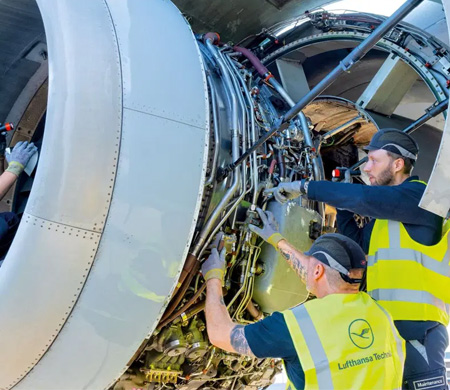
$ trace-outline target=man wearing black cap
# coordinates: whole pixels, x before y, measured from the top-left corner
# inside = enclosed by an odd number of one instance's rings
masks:
[[[450,271],[443,268],[449,263],[447,238],[442,239],[442,218],[418,207],[427,184],[411,175],[419,150],[417,144],[410,135],[395,129],[385,129],[376,133],[367,148],[369,158],[363,169],[369,176],[370,186],[322,181],[302,181],[283,183],[271,190],[277,200],[282,203],[301,195],[307,196],[311,200],[321,201],[338,208],[337,219],[338,231],[356,241],[369,255],[367,278],[367,292],[392,314],[401,336],[407,341],[404,380],[404,389],[423,389],[433,382],[433,389],[447,389],[444,357],[448,342],[446,327],[449,322],[450,298]],[[354,219],[354,213],[373,218],[365,227],[359,228]]]
[[[404,358],[404,341],[399,335],[389,314],[365,293],[358,290],[365,267],[365,254],[353,240],[339,234],[328,234],[318,239],[306,254],[296,250],[277,232],[272,213],[257,209],[265,227],[250,226],[252,230],[278,249],[301,278],[310,292],[319,298],[281,313],[276,312],[259,322],[244,326],[232,322],[222,296],[223,276],[226,268],[225,253],[214,248],[201,269],[207,283],[206,314],[207,331],[211,342],[221,349],[260,358],[280,358],[284,360],[291,389],[397,389],[401,387]]]

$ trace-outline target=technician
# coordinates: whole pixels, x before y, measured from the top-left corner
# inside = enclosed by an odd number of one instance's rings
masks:
[[[358,290],[365,267],[365,255],[359,246],[349,238],[338,234],[330,234],[320,237],[306,253],[299,252],[278,233],[271,213],[258,210],[264,225],[262,229],[252,226],[254,231],[277,248],[300,276],[310,292],[319,298],[281,313],[277,312],[259,322],[245,326],[232,322],[223,299],[222,287],[226,264],[224,249],[219,253],[215,247],[201,269],[207,284],[206,307],[206,322],[209,339],[216,346],[227,351],[262,358],[283,358],[291,389],[397,389],[401,387],[404,357],[404,342],[399,335],[389,314],[365,293]]]
[[[338,231],[358,242],[368,255],[367,292],[391,313],[401,336],[407,341],[404,380],[404,389],[423,389],[432,384],[434,389],[447,389],[446,370],[444,361],[445,351],[448,345],[447,327],[449,323],[450,293],[450,274],[448,242],[448,231],[442,239],[442,218],[419,207],[419,203],[427,184],[410,175],[418,156],[418,145],[410,135],[395,129],[384,129],[374,135],[368,147],[368,161],[363,169],[369,175],[370,187],[366,185],[303,180],[281,184],[267,192],[273,192],[276,199],[282,203],[302,195],[310,199],[324,202],[337,208],[337,221]],[[354,218],[354,213],[373,218],[365,227],[359,228]]]
[[[5,196],[9,189],[13,186],[33,155],[37,151],[37,147],[33,143],[29,143],[26,141],[20,141],[15,146],[9,156],[8,167],[0,176],[0,200]],[[0,261],[5,257],[13,239],[19,223],[19,218],[15,213],[9,212],[0,213]]]

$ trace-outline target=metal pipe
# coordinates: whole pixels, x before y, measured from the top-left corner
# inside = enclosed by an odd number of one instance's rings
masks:
[[[252,301],[253,300],[249,300],[247,304],[246,308],[249,313],[254,319],[259,320],[263,318],[263,313],[258,309],[256,307]]]
[[[251,134],[252,142],[255,143],[257,138],[255,123],[255,117],[253,107],[253,100],[248,90],[247,85],[243,77],[236,68],[236,67],[233,63],[233,68],[237,77],[240,82],[245,96],[248,102],[249,107],[249,111],[251,123]],[[257,155],[256,150],[252,154],[252,161],[253,169],[252,173],[253,185],[253,194],[252,203],[256,205],[258,194],[258,185],[259,181],[258,172]],[[232,61],[229,62],[232,63]]]
[[[388,31],[416,7],[423,1],[421,0],[408,0],[401,7],[375,29],[372,34],[363,41],[346,57],[340,63],[335,69],[320,82],[280,119],[275,123],[271,130],[262,137],[245,153],[231,165],[221,172],[219,179],[223,180],[230,172],[234,170],[236,166],[242,163],[251,153],[262,145],[278,131],[281,131],[288,127],[286,122],[290,120],[295,116],[318,95],[335,81],[342,73],[347,71],[367,53]]]
[[[248,126],[247,119],[248,112],[246,108],[245,101],[241,93],[241,90],[237,81],[235,77],[231,77],[232,82],[235,90],[235,93],[238,98],[240,105],[242,113],[242,141],[243,153],[247,148],[247,135],[249,139],[250,137]],[[241,194],[238,197],[238,199],[242,199],[246,195],[247,177],[247,167],[244,165],[242,168]],[[229,57],[225,55],[220,51],[217,52],[221,57],[230,74],[236,73],[235,69]],[[236,207],[238,204],[235,203]]]
[[[212,185],[216,177],[216,172],[218,160],[220,136],[219,135],[218,122],[216,94],[215,85],[214,87],[213,81],[210,75],[208,75],[207,78],[211,93],[211,101],[213,117],[213,122],[214,134],[215,146],[213,158],[211,171],[209,179],[205,183],[205,187]]]
[[[338,127],[334,129],[329,131],[325,134],[322,136],[322,140],[326,140],[331,137],[341,132],[360,119],[363,116],[359,115],[354,118],[350,120]]]
[[[234,49],[247,57],[260,75],[266,79],[286,102],[291,108],[295,106],[295,102],[294,101],[283,87],[271,74],[268,70],[254,54],[250,50],[242,48],[236,46]],[[304,138],[305,143],[309,148],[314,148],[313,142],[311,136],[305,115],[301,110],[298,114]],[[314,176],[316,180],[322,180],[324,177],[321,161],[319,155],[313,159],[313,166]],[[283,159],[280,151],[278,155],[280,172],[280,177],[284,179],[285,173]]]
[[[428,121],[446,110],[448,108],[449,100],[448,98],[436,105],[430,107],[425,110],[425,114],[412,123],[407,127],[403,131],[410,134],[416,130]]]
[[[269,79],[269,82],[280,95],[288,104],[291,108],[295,106],[295,102],[291,98],[287,92],[277,80],[273,77]],[[301,110],[298,114],[305,142],[305,144],[310,147],[313,147],[313,143],[305,115]]]
[[[286,102],[291,108],[295,106],[295,102],[283,87],[268,70],[262,63],[250,50],[236,46],[235,45],[234,50],[243,54],[252,64],[258,72],[260,76],[265,78],[265,79],[279,94]],[[310,147],[313,147],[313,143],[309,131],[309,127],[303,128],[302,125],[302,130],[304,134],[305,143]],[[301,111],[298,114],[301,120],[304,115]]]
[[[323,166],[321,162],[319,157],[315,157],[313,160],[313,167],[314,179],[317,180],[322,180],[324,177],[323,170]],[[300,115],[299,117],[302,129],[303,128],[308,128],[307,120],[305,115]],[[311,140],[311,147],[313,147],[312,142]],[[309,128],[307,132],[309,135]]]
[[[285,163],[283,152],[284,151],[280,149],[277,153],[277,160],[279,169],[279,173],[280,179],[284,179],[286,174]]]
[[[162,329],[163,327],[167,325],[174,320],[179,316],[187,311],[197,300],[201,295],[206,288],[206,283],[204,283],[200,288],[188,302],[181,308],[172,314],[167,318],[161,321],[158,325],[158,329]]]
[[[230,93],[232,112],[232,156],[233,160],[238,159],[240,154],[238,122],[238,105],[236,97],[233,92],[233,84],[227,71],[226,67],[218,53],[217,47],[213,45],[213,39],[206,39],[205,43],[208,49],[211,53],[221,71],[224,83]],[[231,186],[223,197],[214,211],[208,219],[205,224],[193,249],[192,254],[196,257],[199,252],[220,215],[223,209],[229,202],[237,190],[240,184],[240,174],[234,173]],[[234,172],[236,167],[232,168]]]
[[[353,65],[364,57],[367,53],[387,32],[407,15],[423,1],[421,0],[408,0],[397,10],[374,30],[372,34],[346,56],[333,71],[322,80],[308,93],[289,111],[284,116],[284,121],[289,121],[318,95],[329,86],[343,73],[348,71]]]
[[[259,73],[261,77],[264,77],[267,82],[274,87],[274,88],[279,94],[286,102],[291,108],[295,106],[295,102],[290,96],[287,92],[268,70],[254,54],[250,50],[236,46],[235,45],[234,50],[242,53],[252,64]],[[312,139],[309,132],[309,128],[301,128],[304,133],[305,142],[308,146],[313,147]],[[304,116],[303,112],[299,111],[299,116]]]
[[[203,247],[199,253],[199,257],[201,257],[206,248],[209,244],[209,243],[215,235],[216,235],[220,228],[223,224],[228,218],[239,204],[240,204],[241,200],[245,197],[246,193],[247,192],[243,191],[240,197],[236,199],[231,208],[229,209],[216,226],[210,235],[209,239],[205,241],[205,243]]]
[[[203,254],[209,243],[218,231],[223,224],[228,218],[239,204],[246,194],[245,188],[245,184],[244,184],[242,189],[241,193],[226,213],[216,225],[215,227],[209,235],[209,237],[205,241],[202,248],[199,250],[198,257],[202,257]],[[234,78],[230,78],[235,88],[235,96],[239,96],[241,100],[242,98],[240,95],[240,90]],[[221,58],[225,67],[231,72],[232,70],[228,67],[226,58],[223,55],[221,51],[217,51],[217,53]],[[247,178],[246,171],[246,167],[243,167],[242,176],[244,183],[246,183]],[[242,109],[245,110],[245,103]],[[221,211],[226,208],[224,206]],[[217,207],[216,209],[214,212],[217,212]],[[241,102],[242,105],[242,99]]]

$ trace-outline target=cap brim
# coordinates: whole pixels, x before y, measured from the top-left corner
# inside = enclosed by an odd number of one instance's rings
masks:
[[[322,263],[341,273],[345,275],[347,275],[350,269],[339,262],[328,253],[322,250],[317,251],[313,251],[304,252],[309,256],[312,256]]]
[[[368,145],[362,148],[365,151],[369,151],[378,150],[379,148]]]

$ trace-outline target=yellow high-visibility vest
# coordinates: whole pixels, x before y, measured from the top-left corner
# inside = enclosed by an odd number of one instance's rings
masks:
[[[444,236],[449,230],[450,232],[450,217],[446,222],[444,222],[443,228],[443,232]]]
[[[398,333],[389,314],[363,291],[356,294],[332,294],[320,299],[317,299],[283,312],[284,317],[305,375],[305,389],[401,389],[405,351],[405,343]],[[290,384],[291,390],[295,387]]]
[[[376,220],[372,231],[369,249],[367,276],[367,292],[393,316],[393,320],[436,321],[446,326],[449,324],[450,304],[450,274],[449,231],[447,231],[439,243],[430,246],[422,245],[411,238],[401,222],[387,220]]]

